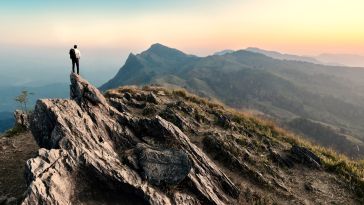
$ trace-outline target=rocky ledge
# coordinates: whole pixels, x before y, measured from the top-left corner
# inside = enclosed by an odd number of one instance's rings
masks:
[[[42,204],[177,204],[235,204],[240,191],[213,161],[212,161],[175,125],[159,116],[147,117],[132,115],[125,109],[118,109],[93,86],[78,75],[71,74],[71,99],[44,99],[38,101],[31,119],[30,126],[33,135],[40,147],[38,156],[27,161],[26,168],[26,179],[29,187],[23,205]],[[155,96],[146,96],[149,100],[156,101]],[[116,104],[121,108],[126,107],[121,101]]]

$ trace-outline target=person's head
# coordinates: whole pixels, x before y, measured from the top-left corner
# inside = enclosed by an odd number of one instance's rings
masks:
[[[77,45],[74,45],[74,48],[77,49]]]

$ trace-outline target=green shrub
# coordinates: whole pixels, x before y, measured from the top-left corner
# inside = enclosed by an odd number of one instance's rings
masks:
[[[10,129],[5,132],[4,137],[12,137],[25,132],[27,131],[26,127],[19,125],[15,125],[14,127]]]

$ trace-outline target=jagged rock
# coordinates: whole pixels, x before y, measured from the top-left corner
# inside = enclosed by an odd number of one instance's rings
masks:
[[[137,149],[137,153],[138,157],[137,160],[140,168],[142,172],[143,178],[147,179],[151,183],[157,185],[163,185],[167,184],[171,185],[175,185],[181,182],[187,175],[190,171],[191,167],[191,163],[189,159],[187,154],[181,150],[177,150],[169,149],[160,151],[158,150],[154,150],[146,146],[138,144]]]
[[[293,167],[294,165],[294,163],[290,157],[285,156],[281,156],[281,154],[277,153],[277,152],[270,149],[269,152],[270,150],[270,155],[269,155],[272,161],[279,164],[281,166],[285,166],[289,168]]]
[[[136,108],[137,108],[141,109],[146,107],[146,103],[144,102],[140,102],[133,98],[127,103],[130,105]]]
[[[295,145],[293,145],[290,151],[295,157],[298,161],[312,167],[319,168],[321,168],[321,162],[320,158],[306,148]]]
[[[155,115],[157,112],[158,111],[156,107],[154,107],[156,106],[152,104],[148,104],[143,110],[143,112],[142,112],[144,116],[153,115]]]
[[[177,108],[187,114],[190,114],[194,112],[194,109],[186,104],[186,103],[182,101],[180,101],[176,102],[176,104]]]
[[[38,156],[39,157],[28,160],[26,165],[27,169],[25,175],[27,181],[30,182],[34,181],[37,178],[46,170],[49,168],[64,156],[68,155],[65,151],[58,149],[46,150],[48,149],[40,148],[38,152]]]
[[[137,117],[130,114],[125,110],[112,107],[97,89],[77,75],[71,74],[71,100],[61,99],[44,99],[37,102],[31,121],[31,130],[40,147],[38,156],[27,161],[26,176],[29,186],[23,205],[38,204],[73,204],[92,203],[96,204],[101,200],[103,204],[115,204],[114,198],[118,201],[129,201],[136,204],[211,204],[219,205],[226,204],[235,204],[240,191],[219,168],[176,126],[160,117],[147,118]],[[81,190],[88,190],[87,193],[100,193],[100,189],[109,194],[101,196],[87,195]],[[165,184],[178,187],[170,188]]]
[[[190,196],[190,195],[178,192],[177,191],[174,195],[174,200],[176,203],[177,204],[182,204],[195,205],[199,205],[201,204],[197,199]]]
[[[170,108],[167,107],[160,115],[162,117],[165,119],[166,119],[171,122],[175,125],[182,130],[184,130],[186,129],[186,125],[188,125],[189,124],[185,121],[184,121],[182,116],[175,112]]]
[[[130,93],[126,92],[125,94],[124,92],[124,98],[128,100],[131,100],[132,96]]]
[[[118,111],[123,112],[129,111],[129,110],[122,100],[117,98],[109,98],[108,101],[109,102],[111,106],[115,107]]]
[[[152,93],[149,93],[146,97],[146,101],[154,104],[158,104],[159,103],[159,99],[156,97],[157,96]]]
[[[15,125],[17,126],[21,126],[27,129],[29,129],[30,124],[29,121],[29,117],[27,113],[21,110],[15,110],[14,114],[15,120]]]

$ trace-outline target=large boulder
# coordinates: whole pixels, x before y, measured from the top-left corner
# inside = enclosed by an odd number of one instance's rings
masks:
[[[37,102],[31,121],[31,130],[40,147],[38,156],[27,161],[26,177],[29,187],[22,205],[39,204],[213,204],[217,205],[228,204],[235,204],[240,191],[217,166],[177,127],[159,116],[151,118],[143,118],[134,116],[123,109],[117,109],[111,105],[97,89],[76,74],[71,74],[71,99],[44,99]]]
[[[143,144],[138,144],[138,145],[135,151],[136,155],[136,161],[138,164],[138,168],[140,168],[140,172],[144,179],[155,185],[176,185],[180,183],[187,176],[191,169],[191,163],[187,154],[182,150],[175,149],[171,149],[157,150]]]

